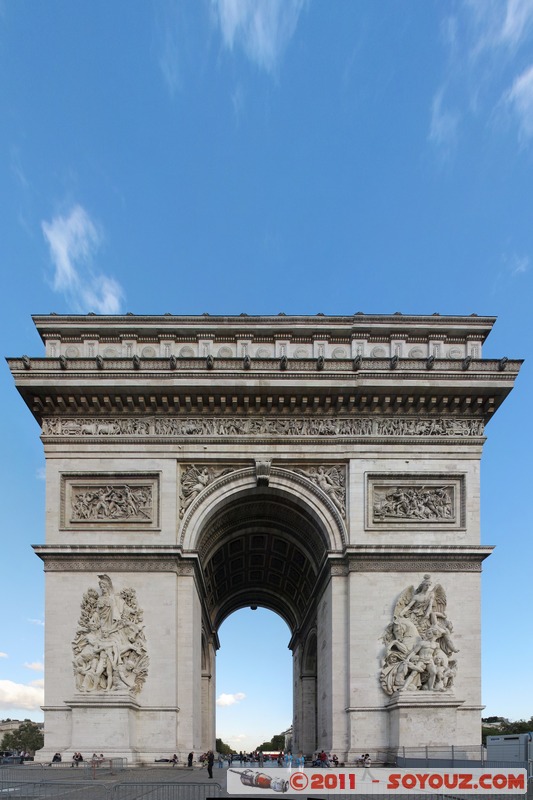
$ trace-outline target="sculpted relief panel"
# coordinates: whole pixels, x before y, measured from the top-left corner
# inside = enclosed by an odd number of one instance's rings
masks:
[[[402,474],[397,476],[383,475],[367,475],[367,529],[413,529],[421,526],[427,529],[460,529],[465,527],[464,490],[464,475],[423,475]]]
[[[448,692],[452,690],[457,669],[456,648],[452,638],[453,626],[446,613],[447,600],[445,592],[440,584],[433,585],[427,573],[417,588],[410,586],[403,591],[395,605],[392,621],[385,630],[383,640],[385,651],[382,660],[380,676],[381,687],[386,694],[392,695],[396,692],[409,692],[425,691]]]
[[[159,524],[158,501],[158,489],[159,477],[155,475],[94,474],[74,475],[62,475],[61,491],[62,495],[61,510],[61,523],[63,528],[83,528],[121,526],[138,529],[157,528]]]
[[[72,643],[74,673],[77,691],[84,693],[96,693],[127,692],[135,695],[139,693],[146,679],[149,662],[145,642],[142,610],[138,607],[135,590],[130,587],[116,593],[109,575],[98,575],[100,592],[90,588],[83,596],[81,612],[75,637]]]

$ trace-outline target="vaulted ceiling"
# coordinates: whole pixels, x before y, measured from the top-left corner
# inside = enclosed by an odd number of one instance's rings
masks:
[[[277,612],[287,623],[293,633],[300,626],[313,602],[317,581],[327,552],[316,521],[293,501],[273,495],[246,496],[232,502],[210,522],[201,539],[199,549],[206,587],[206,601],[212,623],[217,629],[224,619],[235,610],[247,606],[262,606]]]

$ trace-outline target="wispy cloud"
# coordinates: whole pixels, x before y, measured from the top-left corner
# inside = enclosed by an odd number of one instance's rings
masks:
[[[0,652],[0,658],[8,658],[8,655],[6,653],[2,652]]]
[[[82,312],[93,311],[104,314],[119,313],[123,294],[122,288],[114,279],[96,272],[93,268],[93,259],[102,242],[101,233],[84,208],[76,204],[66,216],[58,215],[49,222],[43,221],[41,225],[44,236],[49,246],[51,260],[55,268],[53,283],[54,290],[63,294],[72,305],[74,310]]]
[[[220,29],[225,46],[232,51],[235,45],[240,46],[248,58],[261,68],[270,73],[275,73],[285,50],[295,32],[299,17],[306,0],[254,0],[211,0],[215,20]]]
[[[444,106],[444,90],[441,88],[434,97],[432,103],[429,136],[429,140],[440,149],[441,153],[448,157],[456,145],[459,121],[459,115],[457,111],[452,111]]]
[[[502,47],[512,50],[518,48],[530,31],[533,24],[533,5],[530,0],[476,0],[468,0],[466,6],[471,14],[475,35],[473,42],[472,53],[476,56],[485,50]]]
[[[44,621],[41,619],[33,619],[32,618],[28,619],[28,623],[29,621],[32,625],[33,624],[44,627]]]
[[[180,88],[182,83],[180,64],[180,41],[179,34],[181,25],[179,16],[180,8],[179,4],[175,4],[160,2],[157,6],[158,18],[157,32],[158,46],[158,62],[165,82],[172,97]]]
[[[435,147],[450,153],[450,143],[458,142],[460,132],[468,130],[468,124],[461,124],[474,116],[492,126],[504,109],[511,110],[518,124],[520,140],[524,143],[533,137],[533,68],[524,69],[523,55],[531,43],[533,32],[533,2],[529,0],[465,0],[454,6],[454,12],[445,16],[441,25],[441,38],[448,56],[446,69],[441,79],[441,87],[435,94],[432,100],[430,130],[428,139]],[[520,61],[520,75],[515,65]],[[449,103],[443,104],[445,96]]]
[[[243,693],[240,692],[232,694],[222,693],[216,701],[216,705],[221,707],[225,707],[234,705],[242,701],[247,696]]]
[[[530,260],[527,256],[515,254],[508,256],[504,256],[504,262],[506,267],[507,273],[511,275],[511,277],[516,277],[524,274],[528,272],[530,268]]]
[[[533,65],[531,65],[516,78],[511,88],[506,94],[505,99],[517,118],[519,127],[519,138],[523,143],[533,138]]]
[[[17,683],[7,680],[0,680],[0,708],[5,709],[15,709],[38,710],[43,705],[44,699],[44,692],[42,687],[26,684]]]
[[[44,670],[44,664],[40,662],[32,662],[30,663],[24,663],[24,667],[30,670],[39,672],[43,672]]]

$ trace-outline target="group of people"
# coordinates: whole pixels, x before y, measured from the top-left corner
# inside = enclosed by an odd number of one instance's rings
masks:
[[[329,768],[333,765],[335,768],[338,767],[339,762],[338,758],[336,754],[328,754],[323,750],[315,754],[312,764],[314,766],[325,768]]]

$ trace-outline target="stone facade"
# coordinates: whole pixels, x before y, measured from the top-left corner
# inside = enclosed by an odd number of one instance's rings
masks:
[[[369,748],[478,743],[480,719],[480,567],[492,548],[480,545],[479,470],[486,425],[512,388],[521,361],[482,359],[482,346],[494,323],[493,317],[356,316],[314,317],[40,316],[33,318],[46,347],[45,357],[7,359],[18,389],[40,426],[47,464],[46,542],[35,547],[46,572],[45,760],[56,751],[80,750],[151,761],[162,752],[202,751],[214,746],[217,631],[223,619],[242,606],[259,605],[279,613],[290,627],[294,669],[293,749],[309,753],[323,747],[350,761]]]

